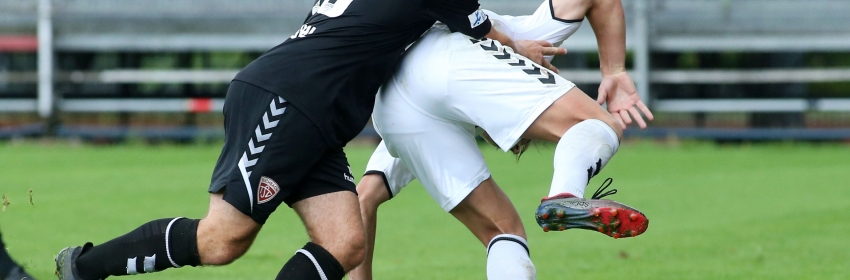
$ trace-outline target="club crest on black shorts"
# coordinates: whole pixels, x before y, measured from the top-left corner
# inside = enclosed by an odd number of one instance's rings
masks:
[[[268,177],[263,176],[259,182],[258,191],[258,205],[269,201],[276,196],[280,189],[279,185],[275,181]]]

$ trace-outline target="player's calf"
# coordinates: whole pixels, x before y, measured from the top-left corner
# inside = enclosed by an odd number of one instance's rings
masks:
[[[90,243],[80,247],[69,247],[62,250],[56,258],[56,273],[60,280],[67,279],[101,279],[111,276],[129,275],[155,272],[174,267],[201,265],[197,247],[196,234],[199,220],[194,220],[182,218],[171,218],[152,221],[141,226],[135,230],[95,247]]]
[[[484,246],[488,246],[495,236],[502,234],[509,234],[519,236],[524,238],[526,233],[520,217],[509,198],[501,189],[491,177],[482,182],[454,208],[449,212],[462,223],[481,241]]]
[[[522,222],[507,195],[500,189],[491,177],[484,181],[450,212],[454,216],[466,226],[487,248],[487,277],[491,280],[508,279],[512,280],[535,279],[536,271],[531,260]]]

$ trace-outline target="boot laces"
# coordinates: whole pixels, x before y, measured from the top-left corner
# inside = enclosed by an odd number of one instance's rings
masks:
[[[593,195],[591,199],[599,200],[607,196],[612,195],[617,193],[617,189],[613,189],[606,191],[605,190],[610,186],[613,181],[613,178],[607,178],[602,184],[596,191]]]

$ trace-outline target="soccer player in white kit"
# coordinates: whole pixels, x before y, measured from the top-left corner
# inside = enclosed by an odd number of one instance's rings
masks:
[[[492,179],[475,140],[475,127],[481,127],[496,146],[508,151],[524,138],[558,143],[555,153],[555,173],[550,192],[537,211],[537,220],[545,231],[578,228],[597,230],[615,238],[637,236],[645,231],[649,221],[641,212],[622,204],[600,198],[613,192],[602,193],[603,187],[590,200],[582,199],[587,183],[611,158],[618,148],[623,128],[632,122],[630,114],[642,128],[646,126],[638,110],[651,120],[652,114],[639,99],[632,81],[625,72],[625,26],[621,0],[546,0],[532,16],[513,17],[487,13],[495,27],[515,40],[538,39],[557,45],[577,30],[583,18],[587,16],[597,36],[603,77],[597,104],[572,83],[491,40],[478,40],[452,33],[444,26],[437,24],[409,49],[404,60],[393,78],[384,85],[376,100],[373,122],[384,140],[376,150],[358,187],[362,215],[367,231],[367,260],[350,274],[353,279],[371,279],[371,262],[374,245],[377,206],[394,196],[417,176],[429,193],[444,209],[466,225],[488,249],[487,275],[489,279],[534,279],[535,269],[530,259],[524,229],[517,213],[510,201]],[[613,117],[599,105],[606,102]]]

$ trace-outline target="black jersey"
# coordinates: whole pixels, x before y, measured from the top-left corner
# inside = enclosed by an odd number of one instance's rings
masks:
[[[249,83],[281,96],[307,115],[320,130],[330,145],[342,146],[356,136],[364,128],[372,111],[377,90],[393,73],[406,47],[418,38],[439,19],[453,30],[478,38],[482,37],[490,31],[491,24],[475,0],[318,0],[302,27],[286,41],[268,51],[239,72],[234,79]]]

